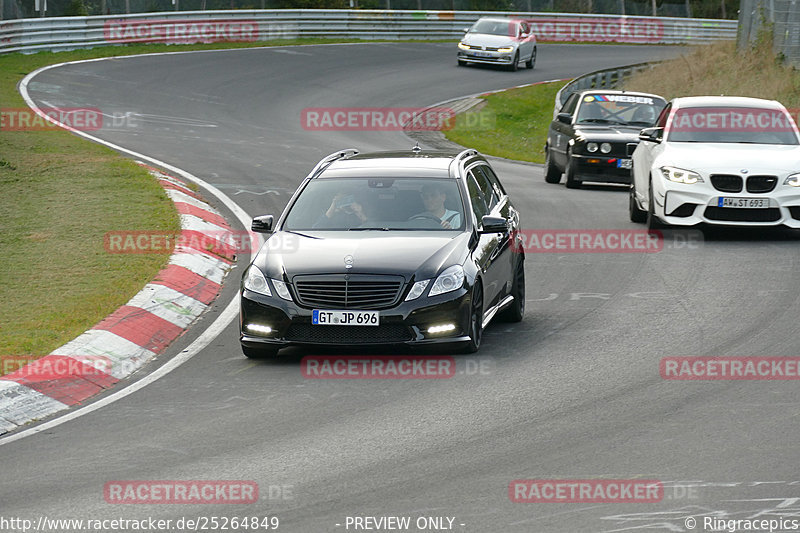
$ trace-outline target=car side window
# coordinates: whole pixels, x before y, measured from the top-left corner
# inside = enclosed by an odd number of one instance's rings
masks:
[[[475,179],[484,197],[488,210],[491,211],[499,203],[500,197],[495,190],[487,176],[484,172],[485,165],[477,165],[471,169]]]
[[[499,199],[502,199],[506,194],[504,189],[497,176],[491,167],[487,165],[480,165],[479,169],[480,168],[490,183],[492,188]]]
[[[472,171],[467,171],[467,186],[472,209],[479,224],[482,218],[489,212],[484,196],[484,195],[479,186]]]
[[[575,110],[578,99],[578,93],[574,93],[569,96],[567,100],[560,110],[561,113],[566,113],[573,114]]]

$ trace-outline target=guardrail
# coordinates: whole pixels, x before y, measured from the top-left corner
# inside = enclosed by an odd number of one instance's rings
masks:
[[[561,88],[556,95],[553,116],[554,120],[558,112],[572,93],[578,92],[591,89],[616,89],[624,79],[636,73],[647,70],[661,62],[659,61],[653,61],[595,71],[581,76],[570,81]]]
[[[540,13],[508,13],[468,11],[317,10],[291,9],[283,10],[187,11],[107,16],[36,18],[0,21],[0,53],[18,52],[59,51],[117,44],[158,42],[175,44],[226,41],[261,41],[307,37],[398,40],[403,39],[459,39],[463,34],[463,30],[482,16],[509,16],[529,21],[533,32],[540,41],[573,42],[611,42],[660,44],[705,43],[736,38],[737,22],[728,20]]]

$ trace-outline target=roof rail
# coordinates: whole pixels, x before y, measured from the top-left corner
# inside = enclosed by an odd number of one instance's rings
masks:
[[[461,161],[459,160],[464,159],[471,156],[478,155],[478,151],[475,149],[466,149],[461,152],[457,155],[455,159]]]
[[[316,175],[334,161],[347,157],[351,157],[359,153],[358,149],[348,148],[330,154],[322,159],[313,169],[309,174],[307,178],[308,179]]]

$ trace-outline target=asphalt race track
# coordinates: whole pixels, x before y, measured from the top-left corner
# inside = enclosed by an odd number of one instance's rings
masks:
[[[486,532],[688,531],[686,517],[698,519],[695,531],[704,531],[702,516],[778,519],[800,512],[800,470],[796,464],[800,408],[796,381],[678,381],[661,379],[658,362],[666,356],[795,356],[799,354],[800,253],[794,232],[776,231],[714,231],[693,242],[671,241],[657,254],[530,253],[526,258],[527,312],[522,324],[491,324],[477,356],[457,356],[458,374],[447,380],[312,380],[301,377],[299,361],[307,352],[292,349],[276,362],[252,362],[240,354],[235,321],[210,346],[173,372],[124,399],[44,432],[0,446],[0,516],[86,519],[278,516],[281,532],[355,532],[347,517],[451,517],[453,531]],[[298,183],[321,157],[339,148],[406,149],[413,143],[401,132],[313,132],[301,128],[300,111],[307,107],[412,107],[525,83],[572,77],[593,70],[675,55],[677,49],[640,46],[540,45],[535,71],[456,67],[455,45],[398,43],[276,48],[133,57],[63,66],[39,74],[30,84],[31,95],[41,106],[96,107],[108,114],[129,114],[130,121],[94,135],[186,170],[220,189],[252,215],[278,213]],[[524,228],[642,229],[628,221],[626,190],[615,187],[589,187],[576,191],[545,183],[539,166],[495,160],[494,165],[522,213]],[[114,505],[103,500],[104,485],[115,480],[253,480],[260,486],[260,501],[249,505]],[[508,484],[516,479],[660,479],[664,497],[657,503],[513,503]],[[185,348],[234,296],[243,267],[234,268],[213,311],[169,351],[170,356]],[[144,369],[150,372],[170,357],[162,357]]]

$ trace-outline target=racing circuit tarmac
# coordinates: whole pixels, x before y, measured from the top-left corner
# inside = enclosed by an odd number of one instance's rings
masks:
[[[662,379],[658,363],[666,356],[788,356],[800,353],[798,330],[800,250],[794,236],[784,231],[713,232],[702,241],[647,254],[531,254],[526,258],[527,312],[522,324],[492,323],[476,356],[457,356],[458,374],[442,380],[311,380],[300,375],[299,358],[312,352],[292,349],[278,361],[249,361],[240,352],[236,321],[189,362],[139,391],[98,411],[0,447],[0,516],[96,519],[278,516],[282,532],[355,531],[347,517],[441,517],[437,531],[504,532],[687,531],[686,518],[709,516],[774,518],[798,513],[800,473],[795,463],[800,431],[796,381],[671,381]],[[299,182],[322,156],[339,149],[410,149],[413,143],[402,132],[327,132],[302,129],[301,110],[311,107],[412,107],[525,83],[573,77],[589,71],[676,55],[675,47],[540,44],[536,70],[511,73],[491,69],[456,67],[454,43],[398,43],[274,48],[132,57],[68,65],[38,74],[28,86],[35,102],[47,107],[93,107],[131,120],[92,134],[183,169],[216,186],[252,216],[279,212]],[[522,216],[524,228],[642,229],[627,219],[627,190],[609,186],[572,190],[544,183],[541,167],[493,159],[494,166]],[[114,505],[103,500],[105,484],[121,480],[251,480],[260,486],[260,500],[254,504]],[[515,503],[509,500],[509,483],[518,479],[660,479],[664,497],[656,503]],[[242,263],[231,272],[214,309],[164,356],[144,369],[149,372],[186,347],[237,293]]]

